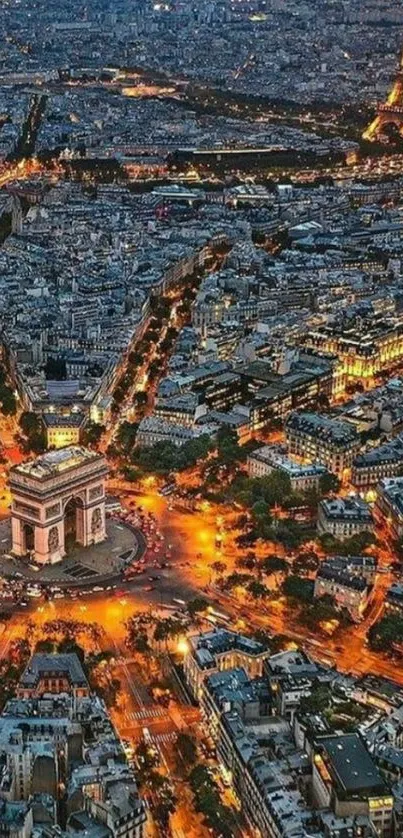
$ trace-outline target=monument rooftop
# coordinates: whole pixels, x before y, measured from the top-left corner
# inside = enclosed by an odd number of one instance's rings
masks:
[[[11,470],[12,474],[27,476],[39,480],[45,480],[61,474],[69,469],[73,469],[83,465],[93,460],[99,459],[100,455],[81,446],[72,446],[65,448],[47,452],[33,460],[17,465]]]

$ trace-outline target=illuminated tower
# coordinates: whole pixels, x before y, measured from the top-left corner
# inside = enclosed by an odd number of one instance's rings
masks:
[[[363,139],[373,141],[377,140],[384,132],[385,126],[394,126],[397,130],[399,134],[403,137],[403,53],[402,55],[399,70],[394,84],[385,103],[378,105],[377,114],[373,121],[363,133]]]

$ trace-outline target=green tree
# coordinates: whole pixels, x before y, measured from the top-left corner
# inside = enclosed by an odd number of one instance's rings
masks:
[[[284,649],[287,645],[289,641],[288,637],[284,635],[280,634],[272,635],[264,629],[256,629],[253,634],[253,638],[271,651],[272,654],[276,654],[278,652]]]
[[[208,603],[204,598],[200,597],[196,597],[192,600],[188,601],[187,606],[187,610],[189,615],[192,620],[201,612],[207,611]]]
[[[327,495],[330,493],[336,493],[339,491],[341,483],[340,479],[332,473],[328,472],[322,475],[319,480],[319,491],[322,496]]]
[[[401,644],[403,641],[403,617],[392,614],[387,614],[371,626],[368,632],[368,640],[370,648],[376,651],[389,651],[393,648],[394,644]]]
[[[197,765],[191,772],[189,776],[190,785],[194,795],[195,806],[197,810],[202,813],[206,820],[208,826],[224,838],[233,838],[237,830],[237,825],[234,811],[232,808],[222,805],[218,786],[210,775],[205,766]]]
[[[148,395],[146,391],[140,390],[142,391],[137,391],[133,396],[133,404],[137,406],[138,407],[143,407],[147,405],[148,399]]]
[[[328,685],[322,684],[318,682],[313,683],[312,691],[309,696],[303,696],[300,701],[300,705],[299,709],[301,713],[321,713],[328,708],[331,702],[331,691]]]
[[[169,617],[157,621],[154,630],[154,640],[157,642],[165,641],[166,644],[169,639],[174,639],[181,635],[184,631],[185,627],[184,621]]]
[[[233,465],[235,461],[242,459],[242,451],[238,439],[237,433],[226,426],[221,426],[216,434],[217,456],[219,463],[227,465]]]
[[[142,366],[144,359],[144,354],[137,351],[135,351],[130,353],[129,358],[129,364],[137,368]]]
[[[304,606],[300,614],[300,621],[305,625],[312,630],[316,630],[320,628],[321,624],[337,619],[338,620],[340,615],[337,611],[333,598],[327,594],[322,597],[317,599],[312,603]]]
[[[222,588],[226,590],[231,590],[237,587],[247,587],[253,581],[253,577],[249,574],[236,572],[235,571],[223,580],[222,584]]]
[[[237,568],[249,570],[253,570],[257,567],[258,563],[257,558],[255,554],[250,552],[243,556],[239,557],[235,559],[235,564]]]
[[[252,599],[264,599],[269,595],[269,591],[267,587],[257,580],[253,580],[247,585],[247,590]]]
[[[281,519],[273,530],[272,537],[275,541],[282,545],[285,549],[290,551],[298,549],[303,542],[311,538],[312,532],[308,530],[296,521],[291,519]]]
[[[178,448],[173,442],[165,442],[161,441],[150,447],[144,447],[136,449],[132,452],[132,459],[133,463],[146,473],[169,474],[170,472],[181,471],[194,466],[199,459],[205,459],[212,447],[212,443],[209,435],[203,435],[187,442]]]
[[[135,443],[136,436],[138,427],[138,423],[132,423],[125,421],[120,424],[117,434],[117,445],[121,448],[123,453],[128,454],[130,453]]]
[[[318,569],[320,562],[318,555],[313,551],[301,551],[294,560],[292,566],[292,571],[295,576],[306,575],[312,572],[314,572]]]
[[[135,758],[138,769],[137,777],[140,787],[146,782],[151,785],[152,785],[151,779],[155,774],[163,779],[162,775],[155,771],[160,762],[159,754],[156,748],[154,748],[149,745],[142,739],[137,746],[135,752]]]
[[[65,380],[67,376],[66,363],[65,359],[59,358],[55,358],[49,357],[46,363],[45,368],[45,373],[46,379],[51,380]]]
[[[45,433],[41,417],[32,412],[23,412],[18,423],[27,440],[28,449],[38,454],[43,452],[47,446]]]
[[[150,647],[147,634],[145,633],[140,633],[135,637],[130,645],[131,650],[135,653],[138,653],[146,656],[151,653],[151,647]]]
[[[279,556],[273,555],[264,558],[260,563],[260,567],[263,573],[269,575],[288,574],[290,569],[287,561],[283,558]]]
[[[268,507],[267,502],[263,499],[258,499],[252,507],[252,513],[254,518],[258,520],[262,517],[264,518],[268,512]]]
[[[35,653],[54,653],[56,648],[56,644],[54,640],[48,639],[43,639],[38,641],[35,647]]]
[[[33,434],[36,434],[40,432],[42,428],[42,423],[39,416],[33,412],[26,411],[21,414],[19,421],[19,425],[23,433],[28,437]]]
[[[182,759],[187,767],[195,764],[197,757],[197,748],[196,741],[194,737],[184,732],[180,732],[178,735],[176,745],[177,749],[180,754]]]
[[[225,572],[227,570],[227,566],[225,562],[218,560],[216,560],[210,564],[210,568],[217,578],[217,576],[222,576]]]
[[[94,446],[96,447],[99,443],[102,436],[105,431],[105,426],[101,424],[93,422],[89,422],[84,429],[83,434],[83,444],[86,446]]]
[[[177,799],[170,784],[166,781],[159,791],[158,801],[154,809],[154,816],[157,822],[166,830],[168,829],[171,814],[175,812],[177,803]]]
[[[313,584],[310,580],[303,579],[298,576],[290,575],[284,580],[282,589],[285,596],[305,602],[312,602],[313,598],[313,591],[314,587]]]
[[[4,416],[11,416],[15,415],[16,411],[16,400],[13,391],[4,384],[0,386],[0,394],[1,410]]]

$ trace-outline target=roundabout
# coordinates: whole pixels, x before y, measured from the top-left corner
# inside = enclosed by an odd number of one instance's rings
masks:
[[[106,539],[100,543],[85,547],[79,544],[72,546],[65,557],[56,564],[38,565],[28,557],[14,557],[9,552],[11,545],[11,527],[9,519],[0,522],[0,539],[2,551],[0,558],[0,575],[6,579],[41,587],[56,586],[66,588],[80,588],[97,585],[101,582],[119,580],[128,565],[140,559],[146,550],[146,543],[141,531],[119,520],[106,519]]]

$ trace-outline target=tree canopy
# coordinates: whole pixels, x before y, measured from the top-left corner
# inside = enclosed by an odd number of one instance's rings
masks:
[[[376,651],[389,651],[393,648],[394,644],[401,644],[403,641],[403,617],[392,614],[387,614],[371,626],[368,632],[368,641],[371,648]]]
[[[212,442],[210,438],[206,433],[195,439],[188,441],[178,448],[174,443],[161,441],[150,447],[135,448],[132,455],[132,462],[142,470],[149,473],[166,474],[172,471],[181,471],[187,468],[194,466],[199,459],[204,459],[212,448]]]
[[[6,374],[4,368],[0,367],[0,398],[1,412],[6,416],[11,415],[15,415],[16,411],[16,400],[12,388],[7,385],[6,380]]]
[[[305,602],[312,602],[313,596],[314,585],[312,581],[300,578],[300,576],[290,575],[284,580],[282,588],[284,594],[289,597]]]

